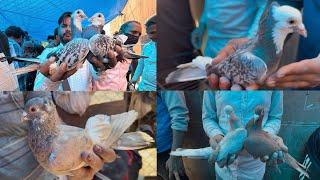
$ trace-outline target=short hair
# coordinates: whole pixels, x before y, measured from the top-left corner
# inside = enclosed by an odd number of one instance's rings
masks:
[[[19,27],[15,26],[10,26],[5,30],[5,34],[9,37],[19,38],[22,37],[22,39],[25,35],[25,32]]]
[[[121,25],[120,30],[119,28],[119,33],[123,33],[127,28],[129,25],[129,24],[134,23],[140,24],[141,26],[141,23],[137,21],[133,20],[129,21],[128,21]]]
[[[58,34],[58,27],[54,29],[54,39]]]
[[[64,18],[71,17],[71,14],[73,13],[69,12],[65,12],[59,17],[58,21],[58,25],[62,25],[60,24],[66,19]]]
[[[49,35],[47,38],[48,42],[51,38],[51,40],[54,40],[54,36],[53,35]]]
[[[157,18],[155,14],[154,16],[151,16],[153,17],[149,18],[145,24],[145,25],[147,28],[151,26],[152,25],[156,24],[157,22]]]
[[[1,30],[0,33],[0,54],[1,52],[5,54],[6,57],[10,57],[11,55],[10,56],[10,51],[8,39],[6,35]]]

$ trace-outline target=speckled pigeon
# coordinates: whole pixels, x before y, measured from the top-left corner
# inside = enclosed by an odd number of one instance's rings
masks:
[[[82,21],[87,18],[87,17],[83,10],[79,9],[75,11],[74,11],[71,16],[71,21],[72,21],[71,25],[72,35],[73,38],[81,38],[82,36]]]
[[[231,156],[235,156],[243,149],[243,145],[244,141],[247,136],[247,131],[242,125],[239,119],[235,116],[233,108],[229,105],[227,105],[224,109],[226,116],[228,116],[230,125],[230,130],[218,145],[216,149],[214,150],[210,147],[203,148],[199,149],[178,149],[175,151],[171,152],[172,157],[173,156],[182,156],[192,158],[196,158],[209,159],[210,157],[210,163],[214,164],[214,162],[217,162],[219,166],[223,166],[229,164],[227,161]]]
[[[212,63],[212,59],[206,57],[204,58],[197,58],[190,63],[185,64],[178,66],[178,70],[170,73],[166,79],[167,83],[181,82],[186,81],[201,79],[205,78],[209,74],[214,73],[220,76],[227,77],[232,83],[246,87],[256,83],[259,84],[263,84],[266,78],[277,70],[279,65],[286,37],[290,33],[298,33],[306,37],[307,34],[303,23],[302,22],[302,17],[300,11],[290,6],[279,6],[277,2],[267,3],[265,11],[260,20],[257,36],[244,44],[232,54],[224,60],[217,64]]]
[[[92,23],[84,29],[82,33],[82,38],[89,39],[93,36],[97,34],[101,34],[102,31],[105,24],[105,18],[103,14],[101,13],[96,13],[88,20]]]
[[[28,122],[28,139],[29,145],[36,159],[40,165],[50,172],[56,175],[72,175],[71,171],[78,169],[87,165],[81,160],[81,153],[85,151],[93,153],[93,148],[94,144],[99,145],[105,148],[123,149],[128,150],[143,148],[153,143],[153,139],[145,133],[141,132],[134,132],[127,134],[123,132],[137,119],[137,112],[131,111],[116,115],[109,116],[105,115],[97,115],[88,119],[85,129],[80,128],[63,124],[57,113],[56,108],[52,101],[46,97],[37,97],[27,101],[25,108],[27,112],[23,119]]]

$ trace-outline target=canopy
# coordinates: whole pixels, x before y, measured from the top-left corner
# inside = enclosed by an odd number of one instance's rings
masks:
[[[53,35],[53,31],[58,25],[58,19],[63,12],[71,11],[72,12],[78,9],[82,9],[89,18],[96,12],[101,12],[105,15],[106,23],[110,21],[121,13],[128,0],[8,0],[0,1],[0,30],[4,31],[8,26],[13,25],[17,26],[28,32],[31,37],[38,40],[46,40],[48,35]]]

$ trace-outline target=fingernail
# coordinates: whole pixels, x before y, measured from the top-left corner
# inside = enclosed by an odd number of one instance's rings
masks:
[[[267,83],[268,86],[273,87],[275,86],[275,81],[273,80],[268,80]]]
[[[95,145],[94,147],[94,151],[98,153],[101,153],[102,152],[102,148],[98,145]]]
[[[285,76],[285,75],[281,73],[277,73],[276,77],[279,78],[281,78]]]

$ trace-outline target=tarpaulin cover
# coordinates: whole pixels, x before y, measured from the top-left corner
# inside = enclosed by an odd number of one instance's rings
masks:
[[[91,17],[94,13],[98,12],[102,12],[105,16],[107,22],[111,21],[114,18],[121,14],[121,12],[126,4],[128,0],[0,0],[0,30],[4,31],[8,26],[13,25],[21,27],[23,30],[28,32],[34,39],[41,40],[46,40],[48,35],[53,35],[53,31],[58,25],[58,19],[63,12],[69,11],[73,12],[77,9],[82,9],[88,17]],[[84,25],[89,23],[85,22]]]

